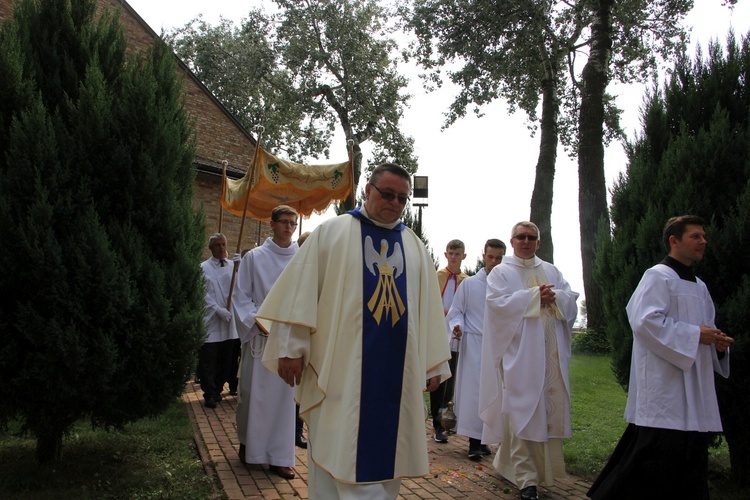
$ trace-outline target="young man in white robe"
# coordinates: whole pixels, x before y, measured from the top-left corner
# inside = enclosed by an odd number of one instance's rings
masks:
[[[452,333],[459,341],[458,347],[459,355],[455,379],[455,406],[454,411],[457,417],[457,433],[469,437],[468,459],[480,460],[482,456],[491,454],[489,448],[481,443],[483,424],[479,416],[479,386],[487,277],[495,266],[501,263],[507,247],[500,239],[489,239],[485,244],[482,255],[485,266],[474,275],[465,279],[457,290],[447,317],[447,321]]]
[[[458,340],[454,338],[446,320],[446,334],[450,343],[451,357],[449,364],[451,372],[451,378],[439,385],[437,389],[430,394],[430,411],[433,419],[434,441],[440,443],[448,443],[447,434],[455,433],[455,429],[445,429],[442,423],[442,411],[446,409],[449,402],[454,400],[454,378],[458,361]],[[444,255],[447,261],[446,267],[438,270],[437,275],[445,315],[447,315],[459,286],[468,275],[461,271],[461,265],[466,256],[464,243],[457,238],[448,242]]]
[[[570,400],[568,373],[571,350],[571,330],[577,314],[577,296],[556,267],[535,256],[541,243],[537,225],[523,220],[514,226],[511,233],[512,256],[504,258],[488,277],[480,381],[480,417],[484,423],[482,443],[501,443],[493,464],[498,472],[519,488],[522,500],[537,500],[537,485],[552,485],[555,478],[565,476],[562,439],[571,437]]]
[[[222,233],[215,233],[209,237],[208,247],[213,255],[201,264],[206,286],[204,320],[207,330],[207,337],[199,352],[197,374],[203,393],[204,403],[207,408],[215,408],[222,397],[221,393],[225,382],[231,375],[231,366],[234,340],[238,338],[237,330],[234,316],[227,307],[232,278],[233,262],[227,260],[227,239]],[[239,261],[239,256],[235,255],[234,261]]]
[[[298,213],[290,207],[282,205],[273,209],[271,223],[272,237],[267,238],[263,245],[250,250],[242,259],[237,276],[237,292],[233,300],[240,324],[239,332],[242,343],[240,367],[239,396],[236,419],[240,444],[239,456],[242,462],[248,464],[269,464],[271,471],[286,479],[294,478],[295,450],[295,406],[293,390],[276,376],[265,369],[261,362],[267,339],[258,328],[255,322],[256,313],[279,276],[298,250],[298,243],[291,241],[297,226]]]
[[[708,499],[707,471],[710,434],[721,432],[722,428],[714,382],[714,371],[724,377],[729,377],[729,346],[734,341],[714,325],[714,305],[705,283],[696,277],[693,264],[702,259],[706,246],[704,221],[697,216],[687,215],[669,219],[663,231],[663,242],[668,255],[664,260],[646,271],[625,309],[633,332],[633,343],[628,398],[624,416],[629,425],[604,469],[589,491],[588,496],[597,499],[660,498]]]
[[[263,363],[296,390],[301,416],[308,425],[309,499],[364,498],[397,498],[402,478],[425,476],[429,471],[425,433],[424,389],[427,379],[432,390],[449,375],[449,352],[444,315],[433,263],[421,240],[399,221],[412,187],[409,173],[397,164],[384,164],[375,168],[365,189],[365,205],[318,226],[280,277],[255,319],[270,334]]]

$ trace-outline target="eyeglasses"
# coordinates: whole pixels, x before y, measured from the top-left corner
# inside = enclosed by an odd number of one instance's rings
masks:
[[[538,237],[539,236],[533,235],[523,234],[519,234],[512,237],[520,241],[528,240],[534,242],[532,241],[537,241]]]
[[[273,222],[294,228],[298,226],[298,223],[296,222],[291,221],[287,220],[275,220]]]
[[[409,201],[409,197],[404,195],[397,195],[394,193],[389,192],[385,192],[381,190],[373,184],[369,184],[378,191],[383,199],[390,202],[397,198],[400,205],[405,205]]]

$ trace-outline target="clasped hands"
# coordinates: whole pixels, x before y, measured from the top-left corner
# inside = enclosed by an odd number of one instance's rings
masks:
[[[700,330],[700,343],[706,345],[715,344],[716,351],[725,352],[734,341],[734,339],[726,335],[719,329],[707,326],[708,325],[701,325]]]
[[[539,286],[541,305],[547,305],[555,303],[556,295],[552,289],[554,285],[552,284],[541,284]]]

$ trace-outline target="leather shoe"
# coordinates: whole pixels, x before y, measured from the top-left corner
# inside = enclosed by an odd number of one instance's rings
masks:
[[[482,444],[480,448],[480,451],[482,455],[492,455],[493,453],[491,449],[485,444]]]
[[[445,435],[441,430],[436,430],[435,433],[434,438],[435,442],[442,443],[447,443],[448,439]]]
[[[240,444],[238,453],[240,461],[242,464],[247,465],[245,458],[246,449],[244,444]]]
[[[210,397],[206,397],[204,403],[205,407],[209,408],[213,408],[212,409],[217,407],[217,403],[215,399]]]
[[[283,478],[289,480],[295,478],[295,474],[292,468],[290,467],[278,466],[270,465],[269,470],[274,473]]]
[[[300,448],[305,449],[307,449],[308,445],[308,440],[301,434],[297,434],[295,440],[295,445]]]
[[[533,486],[528,486],[524,488],[520,491],[520,496],[522,500],[538,500],[538,496],[537,487],[532,485]]]

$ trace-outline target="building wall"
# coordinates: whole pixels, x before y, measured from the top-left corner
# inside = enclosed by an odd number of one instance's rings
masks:
[[[240,175],[249,168],[254,154],[256,141],[176,57],[178,71],[182,77],[187,109],[194,121],[196,132],[196,180],[194,186],[194,207],[204,209],[207,236],[219,230],[219,202],[221,194],[221,176],[208,172],[221,168],[224,160],[228,161],[228,170]],[[129,52],[136,52],[148,49],[158,36],[125,0],[97,0],[99,9],[119,9]],[[270,234],[270,225],[247,218],[243,229],[241,249],[252,248],[257,243],[262,243]],[[221,231],[227,236],[230,256],[237,246],[242,218],[224,211]],[[0,21],[12,17],[12,0],[0,0]],[[206,247],[203,255],[207,258],[211,254]]]

